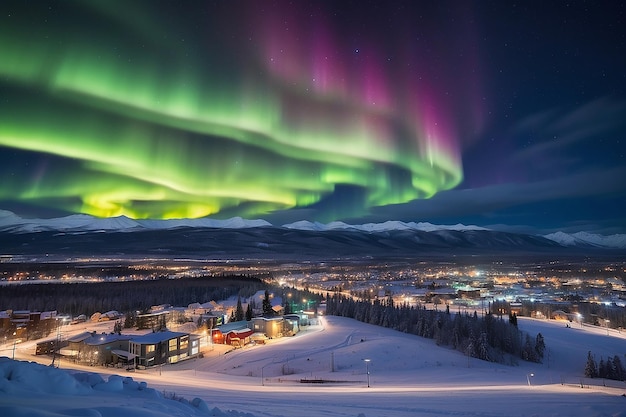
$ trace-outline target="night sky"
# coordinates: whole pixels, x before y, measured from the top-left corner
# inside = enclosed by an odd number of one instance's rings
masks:
[[[300,220],[359,223],[395,220],[449,224],[462,223],[529,233],[569,232],[626,233],[626,5],[620,2],[502,1],[172,1],[4,1],[0,7],[0,207],[26,217],[56,217],[80,212],[103,217],[124,215],[133,218],[262,218],[279,225]]]

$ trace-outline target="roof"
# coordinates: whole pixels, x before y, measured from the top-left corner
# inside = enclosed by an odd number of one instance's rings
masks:
[[[93,334],[89,332],[84,332],[79,334],[78,334],[68,338],[67,341],[70,342],[81,342],[93,336]]]
[[[133,337],[131,340],[132,343],[143,344],[152,344],[161,342],[188,335],[187,333],[167,331],[160,332],[150,333],[140,336]]]
[[[225,324],[217,326],[222,332],[222,333],[226,333],[230,331],[243,329],[248,328],[248,322],[244,320],[245,321],[240,321],[232,322]]]
[[[109,334],[101,334],[99,335],[97,334],[89,338],[84,341],[86,345],[95,346],[102,345],[119,341],[127,341],[131,339],[131,336],[127,335]]]
[[[251,320],[256,320],[273,321],[282,321],[284,320],[284,316],[279,316],[275,317],[255,317]]]

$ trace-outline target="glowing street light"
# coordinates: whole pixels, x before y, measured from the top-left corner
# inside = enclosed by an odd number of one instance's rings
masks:
[[[367,384],[368,389],[370,386],[370,377],[369,364],[371,360],[369,359],[364,359],[364,361],[366,366]]]
[[[534,373],[530,373],[526,375],[527,377],[527,382],[529,387],[531,386],[531,382],[530,378],[534,377]]]

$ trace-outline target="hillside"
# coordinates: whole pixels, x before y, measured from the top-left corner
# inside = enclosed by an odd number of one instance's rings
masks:
[[[206,415],[261,417],[296,416],[388,416],[392,417],[425,416],[570,416],[575,417],[626,416],[625,383],[612,382],[613,388],[600,386],[603,381],[582,379],[587,350],[591,350],[596,356],[623,355],[626,351],[626,335],[613,331],[609,337],[604,329],[567,327],[561,322],[520,319],[520,328],[534,335],[539,331],[544,335],[549,352],[549,360],[542,364],[520,363],[516,366],[498,365],[467,358],[458,352],[437,346],[431,341],[343,318],[329,316],[295,337],[276,340],[265,346],[255,346],[227,353],[223,346],[217,346],[204,358],[130,374],[135,381],[147,381],[150,387],[190,399],[201,398],[211,411],[203,412],[190,406],[186,413],[162,403],[161,408],[179,416]],[[90,416],[114,416],[124,407],[144,405],[143,411],[128,415],[150,417],[162,415],[154,400],[147,401],[144,394],[135,397],[127,390],[103,395],[95,392],[67,397],[46,393],[34,398],[29,394],[3,394],[0,387],[0,410],[23,410],[29,407],[40,407],[56,414],[31,414],[38,416],[76,415],[75,409],[97,409]],[[370,387],[367,387],[366,364],[363,359],[369,359]],[[25,359],[34,359],[24,348],[17,353]],[[301,379],[333,381],[326,383],[301,383]],[[109,369],[96,369],[100,372],[115,373]],[[23,415],[14,411],[4,416]],[[6,379],[0,386],[7,387]]]

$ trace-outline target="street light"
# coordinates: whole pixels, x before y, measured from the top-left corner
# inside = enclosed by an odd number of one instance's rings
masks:
[[[603,320],[605,321],[606,328],[607,332],[607,337],[609,334],[609,324],[610,320],[608,319]]]
[[[366,366],[367,384],[368,389],[370,386],[370,377],[369,364],[371,360],[369,359],[364,359],[364,361]]]
[[[13,345],[12,360],[15,360],[15,355],[16,345],[17,339],[15,338],[16,336],[16,332],[13,332],[14,341]]]
[[[531,382],[530,378],[533,377],[534,377],[534,373],[530,373],[526,375],[527,377],[527,382],[529,387],[531,386]]]

